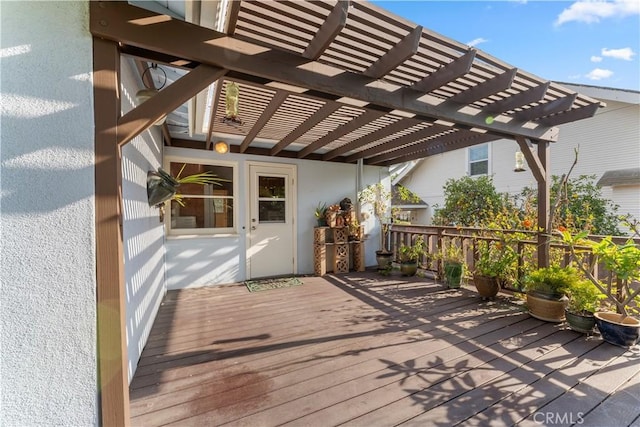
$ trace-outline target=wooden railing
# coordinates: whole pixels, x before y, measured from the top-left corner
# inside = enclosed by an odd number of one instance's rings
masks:
[[[473,271],[475,263],[478,258],[476,248],[477,242],[482,240],[489,241],[498,241],[507,238],[517,254],[517,262],[515,280],[507,289],[514,291],[520,291],[521,280],[527,272],[527,268],[537,267],[537,261],[538,233],[530,230],[492,230],[480,228],[441,226],[405,225],[392,224],[386,237],[387,246],[394,254],[394,260],[398,261],[398,250],[402,244],[408,245],[413,243],[418,236],[422,236],[426,245],[426,254],[420,262],[422,268],[442,277],[443,267],[443,254],[447,245],[455,245],[462,250],[464,259],[469,271]],[[550,258],[554,264],[567,265],[570,260],[570,251],[566,245],[557,241],[552,241],[550,249]],[[603,278],[607,273],[603,266],[595,266],[595,274]],[[618,244],[625,243],[630,238],[622,236],[613,238],[614,242]],[[606,236],[589,235],[589,239],[597,241]],[[633,239],[636,243],[640,244],[640,239]],[[584,257],[590,257],[591,253],[585,253]]]

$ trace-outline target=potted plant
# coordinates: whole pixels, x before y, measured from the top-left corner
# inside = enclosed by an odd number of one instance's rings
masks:
[[[178,187],[182,184],[192,184],[205,185],[210,184],[221,185],[220,182],[227,181],[210,172],[202,172],[182,177],[182,173],[187,165],[185,162],[175,178],[161,168],[156,171],[149,171],[147,175],[147,190],[148,202],[150,206],[158,206],[169,200],[174,200],[183,207],[184,203],[182,196],[178,191]]]
[[[358,198],[361,203],[371,205],[375,217],[378,221],[380,226],[380,241],[379,250],[376,251],[376,258],[378,263],[379,269],[384,270],[391,264],[393,257],[393,253],[386,248],[385,241],[385,237],[388,227],[389,214],[391,198],[391,192],[387,190],[381,182],[368,186],[358,194]]]
[[[541,320],[552,322],[561,322],[565,320],[565,310],[569,301],[567,295],[570,289],[574,284],[582,279],[575,268],[568,266],[564,267],[556,266],[550,266],[536,269],[527,274],[524,278],[524,289],[526,293],[527,306],[531,315]]]
[[[504,240],[477,240],[476,247],[477,259],[474,264],[473,280],[478,292],[484,299],[495,297],[499,290],[500,284],[513,267],[514,263],[517,259],[517,254],[510,245],[505,244]]]
[[[418,266],[418,262],[425,253],[425,243],[422,235],[417,237],[412,245],[401,245],[399,249],[399,256],[401,265],[400,269],[403,276],[413,276],[416,274]]]
[[[574,259],[586,278],[604,294],[607,301],[615,307],[616,312],[595,312],[596,323],[603,339],[612,344],[625,347],[634,345],[640,340],[640,320],[631,314],[638,314],[640,305],[640,246],[630,240],[623,244],[615,244],[610,235],[598,242],[586,239],[587,233],[583,232],[573,236],[567,231],[562,231],[563,240],[568,246]],[[596,277],[593,272],[595,267],[599,263],[603,263],[609,273],[605,278]],[[585,262],[577,255],[589,251],[592,255],[590,262]]]
[[[605,295],[601,293],[599,289],[589,281],[582,279],[571,284],[568,291],[569,299],[565,314],[566,320],[572,330],[583,333],[590,333],[596,325],[596,321],[594,315],[600,305],[601,300],[605,298]]]
[[[327,226],[326,215],[327,208],[327,204],[325,203],[319,202],[315,209],[314,215],[316,219],[318,227]]]
[[[462,247],[457,245],[452,239],[446,244],[444,245],[442,254],[444,283],[450,288],[458,288],[460,287],[465,268],[465,261]]]

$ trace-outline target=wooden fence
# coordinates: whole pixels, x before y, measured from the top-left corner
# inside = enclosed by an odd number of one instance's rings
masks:
[[[402,244],[408,245],[413,243],[418,236],[422,236],[426,245],[426,254],[420,261],[421,267],[442,277],[443,267],[442,255],[446,249],[447,245],[455,245],[462,250],[468,271],[472,271],[478,256],[476,249],[477,241],[502,241],[506,239],[517,253],[517,266],[514,266],[516,273],[511,284],[507,289],[514,291],[520,291],[521,280],[528,270],[537,267],[537,261],[538,233],[530,230],[494,230],[466,227],[407,225],[392,224],[389,228],[386,238],[387,247],[394,253],[394,260],[398,261],[398,250]],[[559,241],[552,241],[550,249],[550,259],[552,264],[566,265],[570,260],[570,252],[567,246]],[[594,273],[602,278],[607,274],[603,266],[596,266]],[[630,238],[626,237],[614,237],[613,242],[620,244],[625,243]],[[592,235],[588,238],[596,241],[605,237]],[[640,239],[634,239],[635,243],[640,244]],[[591,257],[588,252],[585,257]]]

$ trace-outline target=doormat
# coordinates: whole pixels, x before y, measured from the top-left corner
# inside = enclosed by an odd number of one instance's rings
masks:
[[[245,281],[245,284],[250,292],[256,292],[273,289],[285,288],[289,287],[302,285],[304,283],[295,277],[283,277],[281,278],[261,279],[257,280]]]

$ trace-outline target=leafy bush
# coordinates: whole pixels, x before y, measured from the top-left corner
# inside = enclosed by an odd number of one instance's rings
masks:
[[[566,267],[552,266],[534,270],[525,276],[524,281],[524,287],[527,292],[534,291],[555,296],[567,295],[574,284],[579,281],[583,280],[576,269],[572,267]]]
[[[565,187],[560,192],[561,177],[553,175],[550,193],[550,202],[551,206],[555,205],[559,195],[561,199],[557,210],[554,215],[553,229],[566,229],[574,232],[579,231],[587,231],[591,234],[604,235],[621,235],[618,225],[620,221],[617,213],[619,206],[614,204],[609,200],[602,197],[600,188],[595,184],[595,175],[582,175],[573,179],[568,179]],[[526,187],[521,193],[525,198],[530,200],[533,206],[537,206],[537,189]]]
[[[497,192],[493,184],[492,178],[488,176],[483,176],[476,178],[466,176],[459,179],[448,179],[443,187],[445,199],[444,206],[436,211],[433,220],[434,224],[439,225],[468,226],[482,226],[490,222],[494,216],[494,212],[501,211],[506,207],[512,207],[508,197]]]

